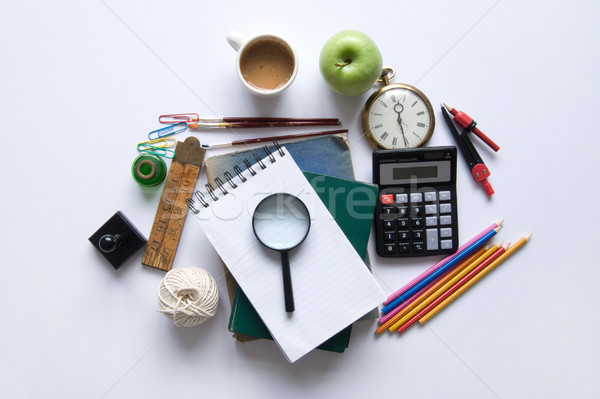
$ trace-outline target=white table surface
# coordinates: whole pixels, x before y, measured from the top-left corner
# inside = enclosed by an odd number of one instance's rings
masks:
[[[365,1],[242,2],[156,1],[61,1],[7,2],[0,13],[0,111],[3,143],[2,236],[0,383],[3,397],[276,397],[415,397],[432,398],[599,397],[597,377],[600,371],[598,264],[596,260],[598,140],[595,111],[600,107],[599,3],[592,1],[557,2],[538,1],[369,2]],[[157,312],[157,287],[164,273],[141,265],[142,251],[116,272],[88,242],[88,237],[119,209],[147,236],[150,230],[161,190],[143,191],[129,174],[137,143],[158,126],[157,115],[172,112],[196,112],[203,116],[256,116],[339,117],[349,130],[356,179],[371,182],[371,148],[360,131],[359,113],[369,94],[348,98],[333,94],[319,74],[318,57],[324,41],[338,31],[351,28],[366,32],[379,45],[385,64],[397,70],[394,81],[414,84],[426,93],[436,109],[437,127],[429,146],[454,144],[437,106],[449,102],[478,120],[480,128],[503,147],[497,154],[476,143],[492,174],[490,181],[497,192],[490,201],[474,183],[462,158],[458,165],[460,235],[462,243],[496,220],[506,220],[498,239],[515,242],[523,234],[535,233],[526,246],[424,326],[415,326],[401,335],[374,336],[375,321],[356,323],[347,352],[341,355],[316,350],[291,365],[271,341],[236,344],[227,329],[229,307],[222,270],[215,252],[191,217],[186,224],[173,267],[196,266],[206,268],[218,281],[221,301],[217,315],[200,326],[179,329]],[[246,92],[234,73],[234,53],[224,38],[231,28],[247,35],[269,31],[283,35],[296,47],[300,64],[299,74],[290,89],[277,99],[259,99]],[[387,295],[433,264],[436,259],[385,260],[376,255],[372,235],[369,248],[375,277]],[[268,130],[193,133],[205,144],[274,132]]]

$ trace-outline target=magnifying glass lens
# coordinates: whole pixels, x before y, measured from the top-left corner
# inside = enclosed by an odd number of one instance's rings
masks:
[[[260,202],[255,210],[253,217],[253,229],[258,240],[266,247],[281,252],[286,311],[293,312],[294,306],[288,252],[302,243],[308,234],[310,227],[310,217],[307,207],[299,198],[287,193],[276,193],[267,197]]]

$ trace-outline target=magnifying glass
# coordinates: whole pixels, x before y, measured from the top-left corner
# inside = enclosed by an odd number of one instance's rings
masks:
[[[255,235],[261,244],[270,249],[280,252],[282,265],[285,306],[286,312],[293,312],[295,308],[293,296],[289,258],[288,252],[302,243],[310,231],[310,214],[305,204],[298,197],[285,193],[277,193],[268,196],[261,201],[255,209],[252,222]]]

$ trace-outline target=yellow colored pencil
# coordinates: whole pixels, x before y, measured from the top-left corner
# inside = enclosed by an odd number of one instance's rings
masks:
[[[465,268],[432,293],[422,300],[419,304],[389,327],[389,331],[395,331],[426,307],[437,298],[439,297],[453,285],[484,261],[498,249],[498,245],[493,245],[469,264]]]
[[[473,261],[483,254],[487,250],[487,246],[481,248],[461,263],[449,273],[416,298],[409,304],[388,320],[377,328],[375,332],[380,333],[384,331],[413,309],[423,300],[433,292],[466,267]]]
[[[531,238],[532,234],[523,237],[510,247],[493,262],[467,282],[455,292],[435,307],[418,320],[421,324],[425,323],[467,289],[510,256],[525,244]]]

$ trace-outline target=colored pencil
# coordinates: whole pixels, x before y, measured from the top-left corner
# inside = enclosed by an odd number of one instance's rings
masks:
[[[480,248],[500,230],[502,226],[499,226],[491,230],[462,251],[458,253],[449,261],[444,265],[436,270],[420,281],[403,294],[398,297],[381,310],[383,313],[387,313],[392,310],[397,306],[408,299],[417,292],[458,263],[469,256]]]
[[[454,256],[462,251],[472,244],[484,235],[493,229],[498,227],[502,225],[503,221],[493,224],[474,237],[458,248],[456,252],[448,256],[432,266],[388,297],[384,304],[387,305],[401,295],[411,288],[420,281],[425,278],[436,270],[444,265],[451,260]]]
[[[376,330],[377,333],[381,333],[396,321],[410,311],[434,290],[435,290],[454,276],[480,256],[485,253],[487,248],[481,248],[453,269],[447,274],[443,276],[423,289],[403,303],[379,319],[380,326]]]
[[[391,326],[389,328],[390,331],[399,330],[403,331],[419,319],[418,314],[430,304],[449,290],[463,278],[478,267],[486,262],[490,263],[505,251],[505,247],[499,247],[495,245],[475,260],[458,274],[422,301],[421,303]]]
[[[423,314],[419,318],[419,322],[423,324],[440,311],[462,293],[474,284],[515,252],[530,240],[531,234],[530,235],[523,237],[510,247],[490,264],[483,267],[480,265],[477,272],[474,270],[472,275],[468,280],[466,275],[465,280],[454,292],[443,297],[438,298],[440,301],[435,301],[427,308],[423,310]]]

